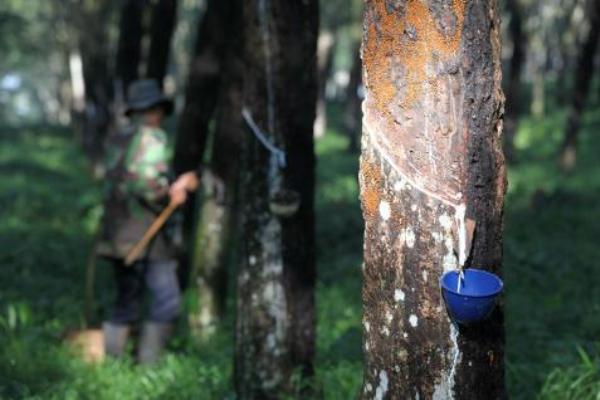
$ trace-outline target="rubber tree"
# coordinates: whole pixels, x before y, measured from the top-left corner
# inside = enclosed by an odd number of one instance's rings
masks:
[[[514,147],[514,140],[516,133],[520,102],[521,74],[522,69],[525,63],[526,54],[527,36],[523,29],[523,17],[521,7],[518,0],[509,0],[506,2],[510,15],[509,32],[513,49],[510,64],[509,74],[506,87],[506,105],[504,151],[506,156],[509,161],[513,159]]]
[[[244,2],[244,104],[252,120],[268,142],[286,153],[285,162],[265,147],[249,127],[245,135],[241,185],[243,216],[240,259],[238,264],[235,363],[235,386],[239,399],[279,399],[292,390],[294,373],[298,372],[304,376],[312,374],[315,336],[314,288],[315,282],[314,201],[315,167],[313,129],[317,90],[316,65],[316,48],[318,25],[318,5],[316,0],[291,0],[285,1],[249,0]],[[294,205],[300,206],[285,217],[274,207]]]
[[[185,88],[185,100],[184,107],[178,121],[177,134],[174,155],[174,169],[176,174],[195,169],[205,159],[205,151],[209,130],[209,123],[213,117],[217,102],[221,80],[221,55],[225,48],[224,44],[226,22],[223,18],[227,14],[223,11],[228,7],[228,1],[209,0],[206,4],[205,12],[198,24],[197,33]],[[193,198],[188,201],[184,207],[184,237],[190,248],[195,247],[196,205],[197,201]],[[180,260],[180,278],[186,287],[194,269],[192,265],[193,253],[187,250]],[[197,326],[194,314],[191,321],[193,327]]]
[[[113,77],[110,65],[111,59],[109,33],[109,23],[113,10],[111,2],[103,1],[98,2],[82,1],[76,9],[77,20],[73,22],[77,33],[79,52],[81,56],[83,78],[85,89],[85,116],[83,126],[83,149],[90,159],[95,169],[99,166],[98,162],[101,158],[103,141],[111,129],[112,115],[113,83]]]
[[[162,86],[166,74],[171,44],[171,41],[176,23],[177,11],[177,0],[158,0],[152,9],[152,19],[150,27],[150,46],[147,65],[146,77],[154,79]]]
[[[325,135],[327,127],[326,92],[327,82],[332,72],[334,61],[334,57],[336,49],[336,38],[337,32],[331,31],[321,30],[317,42],[317,57],[318,85],[317,108],[317,114],[315,120],[315,128],[314,126],[315,137],[319,138]]]
[[[117,51],[115,68],[116,72],[116,79],[120,82],[116,85],[123,92],[116,95],[121,96],[131,82],[137,79],[139,75],[139,66],[141,58],[141,45],[143,34],[143,27],[142,23],[144,11],[147,4],[147,0],[128,0],[122,4],[119,28],[119,37]]]
[[[571,170],[576,164],[577,140],[581,124],[581,120],[594,70],[594,58],[600,37],[600,2],[596,1],[589,1],[588,8],[590,13],[589,22],[589,29],[583,45],[581,47],[577,62],[577,67],[575,71],[575,85],[573,89],[571,103],[569,109],[563,142],[561,150],[560,161],[561,167],[565,170]]]
[[[350,72],[349,82],[346,90],[343,120],[344,125],[344,129],[349,138],[348,150],[351,152],[358,152],[359,148],[359,144],[361,120],[361,107],[362,99],[360,95],[360,88],[362,84],[362,62],[360,56],[360,40],[357,45],[353,46],[352,66]]]
[[[209,171],[205,174],[202,184],[203,190],[196,230],[196,244],[192,262],[192,274],[198,298],[198,308],[189,316],[190,325],[197,337],[206,338],[210,336],[225,313],[229,264],[235,254],[236,228],[239,219],[238,202],[238,183],[240,158],[231,156],[241,153],[242,123],[241,111],[242,97],[243,60],[242,56],[243,42],[239,40],[242,30],[242,0],[219,0],[228,6],[222,16],[224,21],[228,21],[223,45],[226,50],[221,53],[219,61],[221,75],[218,98],[214,115],[215,126],[210,148]]]
[[[363,105],[363,132],[359,179],[362,210],[365,222],[363,284],[364,379],[361,395],[362,399],[498,399],[505,398],[503,312],[499,306],[484,323],[468,327],[455,325],[448,317],[440,292],[439,279],[444,272],[457,269],[461,265],[501,272],[503,199],[506,185],[504,160],[501,148],[503,101],[501,76],[498,8],[495,0],[401,0],[397,1],[367,0],[365,6],[362,57],[366,95]],[[465,227],[475,220],[476,229],[470,242]]]
[[[209,130],[209,123],[212,117],[216,106],[221,79],[220,71],[221,67],[220,63],[226,31],[224,27],[227,22],[223,19],[226,14],[224,9],[227,5],[228,1],[208,0],[205,13],[199,25],[193,54],[190,65],[185,92],[185,104],[179,120],[174,159],[176,172],[179,173],[196,168],[203,157]]]

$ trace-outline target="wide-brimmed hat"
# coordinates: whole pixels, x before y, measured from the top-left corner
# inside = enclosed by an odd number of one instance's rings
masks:
[[[158,106],[162,107],[167,115],[173,111],[173,102],[163,94],[156,80],[152,79],[142,79],[133,82],[128,87],[126,108],[124,112],[126,116],[130,116],[134,112],[139,112]]]

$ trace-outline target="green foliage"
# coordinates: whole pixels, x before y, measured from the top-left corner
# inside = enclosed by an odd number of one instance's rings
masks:
[[[580,138],[578,164],[576,170],[569,174],[562,173],[557,166],[557,153],[565,123],[565,113],[559,110],[542,120],[527,118],[521,121],[517,138],[518,157],[516,165],[510,168],[505,237],[505,261],[508,379],[513,399],[543,398],[554,399],[596,399],[596,392],[587,391],[594,376],[580,361],[578,346],[588,349],[595,347],[600,336],[600,321],[594,317],[600,309],[600,278],[596,270],[598,247],[592,239],[600,235],[600,227],[596,222],[600,217],[600,166],[597,161],[600,144],[595,133],[600,126],[600,113],[596,110],[585,114],[584,125]],[[594,351],[595,364],[600,359]]]
[[[578,348],[580,359],[580,363],[566,368],[558,368],[551,372],[544,384],[540,397],[542,399],[555,400],[600,399],[600,365],[597,360],[592,359],[583,349]]]

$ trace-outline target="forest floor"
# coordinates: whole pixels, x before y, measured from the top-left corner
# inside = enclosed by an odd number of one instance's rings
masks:
[[[99,213],[100,186],[90,180],[83,158],[67,130],[43,128],[0,129],[0,374],[0,398],[73,399],[233,399],[231,384],[234,317],[230,316],[210,342],[198,345],[186,335],[184,327],[170,345],[168,355],[154,368],[136,367],[130,359],[91,366],[70,355],[60,339],[69,328],[82,327],[84,266]],[[518,158],[510,169],[506,213],[504,280],[506,284],[507,378],[511,399],[593,399],[600,391],[600,274],[597,269],[600,251],[596,241],[600,236],[600,141],[594,131],[600,130],[600,114],[586,114],[577,168],[570,174],[560,173],[555,162],[565,115],[558,111],[542,120],[523,118],[517,138]],[[347,139],[333,129],[317,142],[318,164],[317,211],[318,259],[317,307],[318,311],[316,376],[312,384],[327,399],[354,399],[362,380],[361,307],[362,220],[359,207],[357,181],[358,156],[347,151]],[[99,265],[97,286],[98,296],[97,318],[102,319],[111,295],[110,270]]]

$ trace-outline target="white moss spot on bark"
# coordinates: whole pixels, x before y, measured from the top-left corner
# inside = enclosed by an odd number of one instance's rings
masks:
[[[388,323],[391,323],[393,319],[393,315],[388,309],[385,316]]]
[[[370,324],[367,320],[366,322],[365,320],[364,325],[366,332],[370,332]]]
[[[403,189],[405,184],[403,180],[399,180],[395,182],[393,187],[395,191],[399,192],[400,191]]]
[[[405,293],[400,289],[395,289],[394,294],[394,300],[397,302],[406,300],[405,299]]]
[[[452,219],[449,215],[445,214],[444,214],[439,217],[439,221],[442,227],[443,227],[446,229],[450,229],[452,226]]]
[[[391,215],[391,211],[389,203],[386,201],[381,201],[379,205],[379,212],[381,217],[385,222],[389,219]]]
[[[388,390],[388,383],[389,383],[387,374],[385,370],[382,370],[379,374],[379,384],[377,388],[376,387],[376,391],[374,399],[377,400],[383,400],[384,397]]]
[[[402,230],[402,231],[399,237],[400,243],[400,245],[405,245],[410,248],[413,248],[415,243],[416,237],[413,230],[412,231],[412,227],[409,226]]]
[[[256,264],[257,260],[255,256],[254,255],[250,255],[248,261],[251,266],[257,265]]]
[[[411,314],[409,318],[409,322],[412,327],[415,328],[418,326],[418,318],[415,314]]]
[[[406,228],[405,233],[405,240],[406,244],[409,248],[413,248],[415,243],[415,236],[414,232],[410,226]]]

